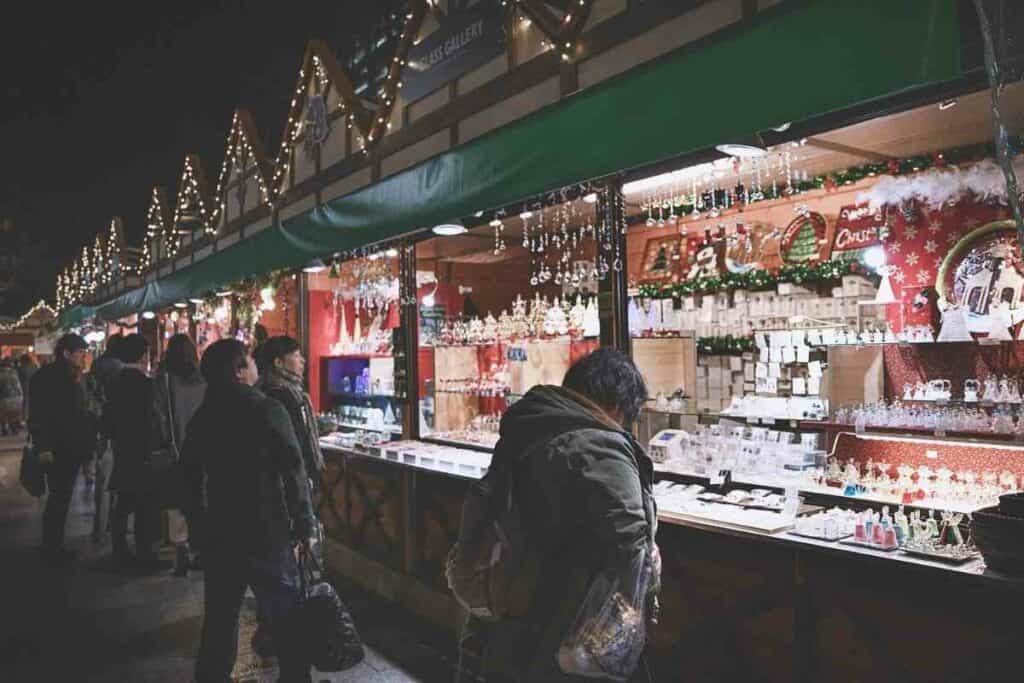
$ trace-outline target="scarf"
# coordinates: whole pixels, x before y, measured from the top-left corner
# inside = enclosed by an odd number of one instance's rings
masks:
[[[310,454],[317,471],[308,473],[314,479],[324,467],[324,462],[319,443],[319,428],[311,401],[308,394],[304,391],[303,378],[299,375],[285,368],[274,365],[270,369],[264,383],[267,388],[285,391],[290,395],[294,403],[300,406],[306,429],[309,456]]]

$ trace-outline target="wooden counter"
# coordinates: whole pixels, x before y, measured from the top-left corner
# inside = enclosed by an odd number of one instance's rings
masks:
[[[680,520],[665,512],[657,535],[664,562],[661,622],[652,635],[651,657],[656,681],[792,681],[883,682],[1003,680],[996,674],[1016,670],[1024,637],[1024,578],[1006,577],[984,569],[980,562],[960,567],[792,536],[786,533],[768,535],[730,530],[708,523]],[[443,574],[444,557],[457,536],[462,496],[473,477],[350,451],[327,448],[328,482],[321,512],[328,534],[328,560],[332,568],[456,634],[463,620],[462,612],[446,590]]]

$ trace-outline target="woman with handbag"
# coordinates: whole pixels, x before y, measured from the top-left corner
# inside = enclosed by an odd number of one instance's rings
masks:
[[[156,547],[159,518],[159,505],[153,494],[156,484],[164,473],[164,464],[154,460],[153,380],[143,371],[149,345],[145,338],[137,334],[126,336],[121,344],[120,351],[123,368],[113,387],[104,420],[113,445],[114,465],[108,488],[116,493],[116,504],[112,520],[113,559],[115,567],[123,570],[134,568],[150,573],[169,568],[169,564],[159,561]],[[133,517],[135,555],[129,552],[127,546],[127,523],[129,515]]]
[[[189,540],[199,521],[185,512],[183,479],[180,449],[185,437],[187,425],[202,404],[206,391],[206,384],[200,372],[197,347],[187,334],[175,334],[169,339],[163,361],[155,376],[154,385],[154,412],[157,422],[157,448],[169,450],[173,455],[174,466],[159,497],[168,513],[169,537],[176,547],[175,576],[186,576],[190,568],[201,568],[199,556],[192,557]]]

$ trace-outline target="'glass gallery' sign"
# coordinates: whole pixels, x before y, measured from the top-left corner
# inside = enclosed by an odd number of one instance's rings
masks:
[[[410,48],[407,60],[408,66],[403,75],[402,97],[412,103],[465,73],[487,63],[504,52],[507,40],[505,27],[501,12],[489,3],[482,3],[476,7],[449,15],[438,29]]]

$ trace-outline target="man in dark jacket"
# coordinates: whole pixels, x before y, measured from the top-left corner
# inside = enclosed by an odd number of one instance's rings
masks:
[[[112,440],[114,463],[108,488],[116,493],[116,505],[112,519],[112,538],[114,561],[122,570],[131,567],[147,571],[157,571],[171,566],[160,561],[156,551],[159,523],[159,506],[154,503],[154,478],[149,461],[155,442],[152,381],[144,371],[144,364],[148,351],[148,342],[141,335],[133,334],[124,338],[119,347],[120,360],[123,364],[117,379],[112,383],[104,416],[106,430]],[[127,550],[127,522],[129,516],[133,516],[135,556]]]
[[[294,547],[297,541],[311,547],[315,527],[309,487],[300,448],[285,408],[251,386],[257,381],[256,368],[242,343],[228,339],[213,343],[203,355],[200,367],[208,388],[202,405],[189,424],[182,455],[192,511],[204,520],[197,539],[203,554],[205,575],[204,620],[196,672],[197,682],[229,682],[237,651],[238,616],[245,589],[251,587],[259,603],[269,609],[283,683],[311,681],[309,666],[302,657],[294,620],[301,599]]]
[[[88,344],[78,335],[69,334],[62,337],[56,345],[54,362],[36,372],[32,379],[30,395],[29,426],[34,446],[39,453],[40,462],[46,466],[49,492],[43,518],[43,553],[46,560],[57,565],[66,564],[73,560],[75,554],[63,547],[66,520],[73,489],[82,463],[91,457],[94,447],[98,416],[90,411],[82,377]]]
[[[314,502],[318,495],[324,462],[319,443],[319,431],[315,414],[310,397],[304,388],[304,376],[306,361],[296,340],[287,336],[276,336],[268,339],[259,347],[257,360],[260,377],[258,387],[268,396],[280,402],[288,412],[301,447],[305,466],[311,481]]]
[[[653,539],[657,520],[651,491],[654,466],[628,430],[648,396],[642,377],[628,356],[612,349],[601,349],[572,365],[561,387],[537,386],[510,408],[503,419],[491,469],[509,473],[527,537],[543,559],[537,591],[524,618],[503,620],[485,629],[471,620],[464,641],[483,641],[483,670],[496,679],[534,683],[580,680],[562,673],[555,658],[560,644],[569,633],[593,578],[608,568],[626,566],[643,551],[655,573],[656,553]]]
[[[316,416],[311,400],[304,388],[305,359],[298,342],[291,337],[282,335],[264,339],[255,353],[260,378],[257,387],[269,397],[278,401],[287,410],[303,454],[304,463],[309,480],[314,510],[318,502],[324,461],[319,444],[319,434]],[[261,656],[268,657],[274,654],[274,644],[271,638],[269,625],[270,617],[264,605],[260,604],[258,627],[252,639],[253,650]]]

